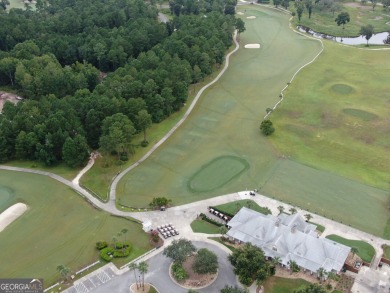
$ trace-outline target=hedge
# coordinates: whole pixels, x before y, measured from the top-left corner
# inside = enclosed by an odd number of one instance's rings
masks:
[[[205,214],[201,213],[200,215],[202,219],[203,220],[208,222],[219,227],[223,226],[225,225],[212,219],[206,216]]]

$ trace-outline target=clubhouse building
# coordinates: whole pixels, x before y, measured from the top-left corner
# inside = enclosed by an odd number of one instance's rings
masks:
[[[261,248],[267,258],[272,259],[276,257],[280,258],[279,263],[283,266],[289,268],[290,261],[294,261],[304,272],[317,273],[318,269],[322,268],[327,272],[332,272],[337,273],[341,271],[348,256],[351,248],[325,238],[320,238],[316,231],[316,226],[312,224],[305,222],[299,214],[288,215],[283,213],[276,217],[271,215],[265,215],[244,207],[227,223],[230,229],[227,233],[229,239],[239,243],[245,243],[249,242]]]

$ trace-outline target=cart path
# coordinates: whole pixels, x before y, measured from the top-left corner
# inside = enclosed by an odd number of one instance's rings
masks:
[[[90,169],[91,169],[95,162],[95,160],[100,154],[96,151],[95,151],[90,154],[90,158],[88,163],[77,175],[72,181],[74,184],[79,185],[79,181],[82,176]]]

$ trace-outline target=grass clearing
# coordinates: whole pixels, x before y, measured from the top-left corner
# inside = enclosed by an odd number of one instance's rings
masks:
[[[302,279],[293,279],[278,277],[273,276],[268,278],[267,279],[263,285],[264,287],[264,291],[268,293],[289,293],[293,292],[293,290],[298,288],[303,285],[307,285],[310,284],[310,283]]]
[[[69,188],[47,177],[38,175],[7,171],[0,171],[0,199],[4,194],[8,194],[7,199],[0,202],[0,211],[15,203],[20,202],[26,203],[29,208],[25,214],[0,233],[0,241],[2,248],[0,252],[0,258],[7,266],[0,266],[0,278],[34,277],[45,278],[45,287],[56,282],[60,277],[56,269],[57,265],[63,264],[69,267],[73,273],[91,263],[99,259],[98,252],[95,248],[95,243],[101,239],[111,243],[112,238],[123,228],[127,228],[128,232],[125,237],[133,243],[133,250],[128,258],[116,260],[116,264],[120,265],[139,256],[152,248],[149,244],[148,236],[142,230],[140,225],[123,218],[111,216],[106,213],[93,208],[76,193]]]
[[[191,224],[191,228],[193,232],[197,233],[216,234],[220,234],[220,228],[222,227],[219,227],[208,222],[203,220],[195,219]]]
[[[305,11],[302,16],[300,24],[297,17],[294,17],[292,22],[294,26],[302,25],[309,27],[315,31],[335,36],[359,36],[360,27],[370,24],[374,27],[374,32],[382,32],[390,30],[390,25],[385,24],[390,21],[390,13],[383,10],[382,6],[377,6],[373,12],[371,3],[364,4],[357,2],[349,2],[343,3],[341,2],[343,9],[341,10],[349,13],[351,21],[345,25],[345,33],[342,32],[342,26],[338,26],[335,20],[340,11],[334,14],[330,11],[321,12],[315,7],[310,19],[308,17],[308,13]],[[295,11],[294,5],[290,5],[292,11]]]
[[[358,249],[357,255],[364,261],[370,263],[373,258],[375,254],[375,250],[373,246],[366,242],[361,241],[357,240],[353,240],[347,239],[337,235],[331,234],[333,235],[330,235],[326,236],[326,238],[345,245],[350,247],[354,247]]]
[[[221,211],[229,214],[233,214],[235,215],[242,207],[246,207],[253,210],[266,215],[271,213],[271,211],[266,207],[262,207],[258,205],[255,201],[251,200],[237,200],[239,201],[235,201],[220,205],[214,207]]]
[[[310,221],[309,223],[310,223],[316,226],[317,227],[316,230],[322,233],[325,231],[325,227],[324,226]]]
[[[270,118],[277,129],[271,139],[274,144],[285,156],[299,163],[330,172],[314,170],[312,174],[306,174],[303,182],[312,188],[300,188],[298,205],[344,222],[363,230],[380,236],[389,237],[384,231],[390,213],[386,207],[389,206],[389,197],[386,191],[390,189],[388,178],[390,170],[390,159],[389,152],[390,142],[388,116],[390,109],[390,101],[387,96],[387,73],[390,69],[390,62],[387,51],[378,51],[360,50],[326,41],[324,52],[315,63],[302,71],[287,90],[285,100]],[[293,185],[292,179],[307,172],[297,165],[288,167],[289,163],[281,163],[282,167],[276,169],[278,179],[289,181]],[[266,191],[273,194],[272,189],[279,189],[276,178],[272,178],[272,186],[266,186]],[[342,180],[343,176],[368,185],[359,187],[357,182]],[[329,197],[327,204],[320,204],[328,195],[336,200],[333,204]],[[323,198],[310,198],[302,193],[313,193]],[[311,181],[316,174],[325,176]],[[342,212],[335,205],[343,206]],[[372,74],[366,75],[368,67]],[[331,211],[335,206],[338,213]],[[282,173],[291,172],[287,177]],[[330,195],[330,190],[338,196]],[[336,178],[332,173],[342,177]],[[376,189],[367,186],[378,187]]]

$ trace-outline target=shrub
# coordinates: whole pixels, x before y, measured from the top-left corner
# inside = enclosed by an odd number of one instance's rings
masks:
[[[114,254],[115,250],[116,249],[109,247],[105,247],[107,248],[103,248],[100,252],[100,257],[104,260],[108,262],[110,262]]]
[[[188,278],[188,274],[187,273],[184,269],[180,264],[174,263],[172,266],[172,272],[175,279],[179,281],[182,281]]]
[[[218,222],[206,216],[205,214],[201,213],[200,215],[202,219],[203,220],[208,222],[219,227],[223,226],[224,224]]]
[[[147,141],[142,141],[141,144],[142,147],[144,147],[148,146],[149,142]]]
[[[128,154],[125,152],[124,152],[120,154],[120,161],[128,161]]]
[[[260,129],[264,135],[268,136],[272,134],[275,130],[275,127],[274,129],[273,124],[270,120],[266,119],[261,122]]]
[[[96,243],[96,247],[99,251],[100,250],[107,247],[108,245],[106,241],[99,241]]]

